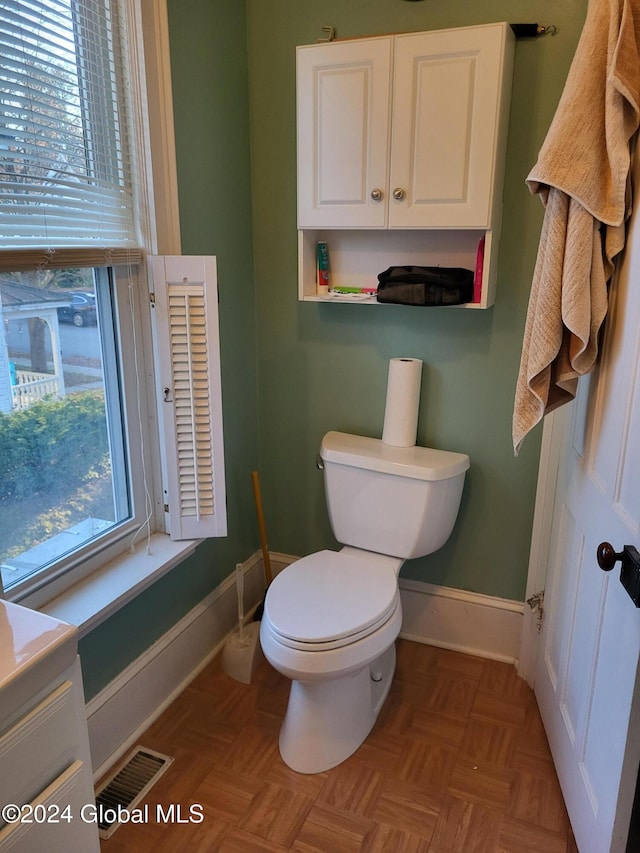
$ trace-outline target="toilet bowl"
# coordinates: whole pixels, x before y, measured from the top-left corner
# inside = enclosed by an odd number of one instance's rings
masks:
[[[296,561],[275,577],[267,592],[259,637],[267,661],[292,681],[287,711],[279,736],[280,753],[287,766],[300,773],[319,773],[337,765],[355,752],[371,731],[391,685],[395,667],[395,641],[401,629],[402,613],[398,584],[399,572],[406,558],[430,553],[446,541],[454,525],[469,459],[466,455],[422,448],[390,448],[378,440],[332,432],[324,437],[321,449],[330,519],[338,540],[345,545],[340,551],[323,550]]]
[[[316,773],[337,765],[354,752],[369,734],[390,687],[395,665],[395,641],[401,628],[402,613],[397,579],[402,560],[346,547],[339,552],[321,551],[295,562],[275,578],[268,591],[261,623],[260,638],[265,657],[280,672],[292,680],[288,708],[279,739],[280,754],[288,766],[301,773]]]

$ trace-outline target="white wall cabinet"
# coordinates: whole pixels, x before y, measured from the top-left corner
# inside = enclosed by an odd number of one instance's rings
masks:
[[[485,237],[485,265],[476,308],[492,305],[495,280],[495,258],[500,221],[503,173],[515,36],[506,22],[473,27],[359,39],[298,47],[297,52],[298,167],[298,206],[300,298],[316,298],[315,247],[318,240],[326,240],[330,246],[332,280],[335,287],[376,287],[378,273],[392,265],[457,265],[475,269],[479,239]],[[456,233],[456,239],[429,239],[428,231]],[[372,239],[365,233],[371,230],[387,232]],[[418,237],[406,234],[414,229],[422,232]],[[351,237],[343,231],[360,232]]]

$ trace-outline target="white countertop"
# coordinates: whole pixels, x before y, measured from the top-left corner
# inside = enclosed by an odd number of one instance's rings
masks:
[[[50,616],[0,599],[0,690],[2,719],[7,720],[15,710],[35,696],[48,684],[73,663],[77,654],[78,633],[77,628]]]

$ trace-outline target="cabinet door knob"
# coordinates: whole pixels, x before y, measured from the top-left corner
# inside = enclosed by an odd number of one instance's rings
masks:
[[[397,200],[403,200],[405,196],[405,192],[403,188],[398,187],[393,190],[393,198]]]
[[[379,201],[382,199],[383,195],[382,190],[378,188],[374,188],[371,192],[371,199],[375,201]]]

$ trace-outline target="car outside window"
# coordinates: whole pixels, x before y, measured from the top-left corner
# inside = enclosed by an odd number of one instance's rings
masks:
[[[91,292],[72,292],[74,293],[63,294],[69,301],[68,305],[58,308],[57,311],[59,322],[64,323],[72,323],[76,326],[80,327],[88,325],[96,325],[97,321],[97,317],[95,297],[95,293]]]

